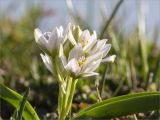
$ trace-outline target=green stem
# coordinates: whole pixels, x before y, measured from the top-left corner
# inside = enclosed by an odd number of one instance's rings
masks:
[[[59,84],[59,88],[58,103],[58,113],[60,118],[61,116],[61,112],[63,108],[63,101],[65,93],[64,93],[62,89],[63,89],[62,86],[63,82],[65,82],[61,74],[60,73],[59,66],[58,68],[56,60],[58,59],[54,58],[52,60],[53,65],[53,69],[55,77],[57,80]]]
[[[65,115],[66,111],[66,109],[68,98],[70,94],[71,86],[72,82],[72,78],[68,76],[66,78],[67,85],[66,86],[66,94],[63,95],[63,99],[62,104],[61,103],[62,108],[60,112],[60,119],[63,119],[61,118],[67,116]]]
[[[67,112],[66,113],[68,114],[71,108],[73,97],[75,92],[76,84],[78,80],[78,79],[74,80],[73,80],[71,85],[71,89],[68,101],[67,107],[66,108]]]
[[[63,93],[61,87],[61,85],[59,85],[59,89],[58,102],[58,113],[60,117],[61,109],[62,111],[63,98]]]
[[[64,108],[66,108],[68,99],[70,94],[71,89],[72,79],[71,77],[68,77],[67,81],[67,85],[66,94],[64,100]]]
[[[59,118],[59,120],[65,120],[65,119],[69,112],[71,108],[73,98],[74,94],[77,81],[78,80],[73,80],[70,78],[68,78],[67,81],[67,90],[66,94],[62,94],[64,95],[63,98],[64,96],[63,103],[61,111]]]
[[[52,58],[53,68],[54,74],[59,84],[62,84],[63,80],[60,74],[59,69],[57,65],[56,58],[54,58],[53,60]]]

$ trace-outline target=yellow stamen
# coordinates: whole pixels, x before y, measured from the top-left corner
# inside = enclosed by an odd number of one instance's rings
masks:
[[[86,59],[85,56],[83,56],[79,58],[78,61],[79,66],[80,66],[81,68],[84,63]]]

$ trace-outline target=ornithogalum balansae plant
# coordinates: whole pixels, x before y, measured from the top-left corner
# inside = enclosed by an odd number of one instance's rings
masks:
[[[69,23],[67,28],[64,32],[63,27],[56,27],[53,31],[49,32],[42,33],[39,29],[35,29],[34,34],[36,42],[41,49],[42,49],[43,53],[40,54],[44,63],[47,68],[53,75],[57,81],[59,85],[58,107],[58,111],[59,117],[60,120],[65,120],[71,108],[73,98],[76,86],[76,84],[79,78],[92,76],[99,75],[97,74],[99,73],[95,72],[101,63],[112,62],[114,62],[115,56],[116,55],[108,56],[107,55],[111,47],[111,46],[112,45],[107,43],[107,39],[98,40],[97,37],[95,30],[91,33],[87,30],[82,31],[79,26],[71,25],[73,24]]]

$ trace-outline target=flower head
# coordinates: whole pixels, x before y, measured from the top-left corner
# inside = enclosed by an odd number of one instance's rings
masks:
[[[65,70],[74,77],[81,77],[81,76],[85,77],[89,76],[98,75],[95,71],[99,66],[101,62],[105,63],[106,62],[113,62],[116,56],[115,55],[111,56],[108,57],[107,55],[111,47],[111,44],[107,44],[107,39],[99,40],[97,40],[97,36],[95,30],[92,34],[87,30],[82,31],[79,27],[80,26],[76,26],[69,24],[68,27],[66,34],[67,34],[67,38],[71,43],[73,46],[68,53],[69,54],[65,54],[65,51],[63,45],[60,48],[60,52],[59,56],[61,60]]]
[[[61,27],[57,28],[57,26],[52,32],[48,32],[42,33],[38,28],[34,30],[34,33],[35,39],[40,48],[46,53],[52,56],[56,56],[54,55],[58,54],[60,44],[63,43],[64,38],[63,33],[63,28]]]
[[[67,28],[65,33],[63,33],[63,29],[62,27],[56,28],[51,32],[47,32],[43,34],[42,33],[39,29],[35,29],[35,37],[36,41],[40,47],[45,53],[45,55],[41,54],[43,61],[48,69],[53,73],[54,70],[55,72],[57,67],[58,70],[56,70],[60,73],[64,76],[67,74],[75,78],[93,76],[93,75],[97,75],[99,74],[95,72],[98,67],[99,67],[100,63],[111,62],[113,62],[116,56],[114,55],[108,57],[107,55],[111,47],[111,44],[107,44],[107,39],[98,40],[97,37],[96,32],[91,33],[87,30],[82,31],[79,26],[74,26],[69,23],[68,28]],[[56,64],[56,68],[54,68],[54,64]],[[53,60],[55,61],[53,64]]]
[[[82,31],[79,26],[75,26],[70,24],[68,26],[68,34],[67,36],[70,42],[74,45],[81,44],[83,51],[87,53],[95,44],[97,41],[97,36],[95,31],[94,30],[92,34],[87,30]]]

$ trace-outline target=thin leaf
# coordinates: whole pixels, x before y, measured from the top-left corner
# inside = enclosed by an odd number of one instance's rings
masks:
[[[100,38],[102,39],[110,24],[113,19],[118,11],[118,10],[123,2],[125,0],[119,0],[119,1],[116,5],[110,17],[109,18],[109,19],[106,23],[104,27],[101,32]]]
[[[12,105],[17,109],[19,109],[21,102],[23,98],[21,95],[5,86],[1,84],[0,85],[0,98],[6,101]],[[26,120],[40,120],[37,114],[33,108],[27,100],[23,113],[23,118]]]
[[[160,92],[145,92],[141,93],[136,93],[122,96],[116,97],[106,100],[103,101],[95,104],[79,112],[75,118],[72,119],[87,118],[91,117],[94,118],[111,118],[115,117],[128,115],[130,114],[134,114],[140,112],[144,112],[153,110],[157,110],[159,108],[160,100]]]
[[[22,114],[24,110],[26,102],[27,102],[27,100],[29,93],[30,90],[29,87],[28,87],[24,95],[20,108],[18,112],[18,116],[16,120],[21,120],[22,118]]]

